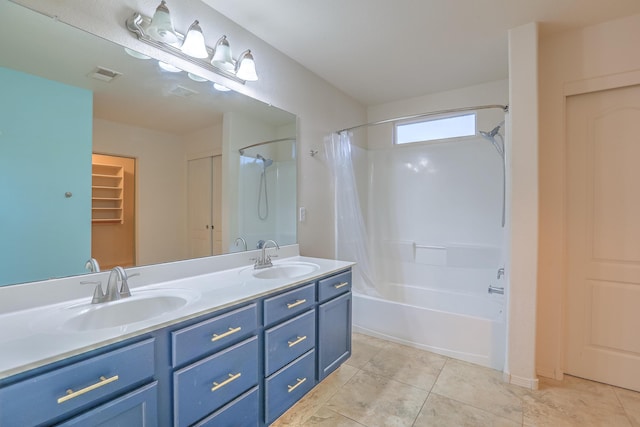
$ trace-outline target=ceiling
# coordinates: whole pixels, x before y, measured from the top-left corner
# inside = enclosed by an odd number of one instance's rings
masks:
[[[640,0],[346,0],[303,1],[299,0],[202,0],[207,4],[366,106],[379,104],[476,84],[508,78],[508,29],[532,22],[539,22],[542,35],[602,22],[624,16],[640,13]]]

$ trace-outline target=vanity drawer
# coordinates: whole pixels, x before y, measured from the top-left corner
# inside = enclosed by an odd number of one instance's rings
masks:
[[[172,367],[177,367],[247,338],[255,333],[258,324],[257,311],[257,305],[254,303],[247,306],[213,318],[176,331],[171,333],[172,353]]]
[[[265,331],[265,376],[270,375],[287,364],[314,347],[316,326],[315,317],[315,310],[314,309]]]
[[[319,302],[323,302],[336,296],[351,290],[351,270],[328,278],[324,279],[318,281],[318,298]]]
[[[36,425],[63,417],[65,414],[100,403],[153,377],[155,368],[154,363],[154,338],[143,341],[78,362],[22,381],[0,389],[0,426],[21,426]]]
[[[310,390],[314,387],[315,383],[314,368],[315,370],[315,351],[311,350],[306,354],[273,375],[266,380],[265,403],[265,419],[268,425],[281,415]]]
[[[201,419],[235,398],[258,383],[258,340],[256,336],[224,350],[175,372],[173,376],[174,380],[173,388],[174,406],[174,424],[178,426],[187,426]]]
[[[258,427],[259,415],[258,387],[254,387],[253,389],[247,392],[222,408],[210,416],[196,424],[193,427],[250,427]]]
[[[283,319],[302,312],[314,306],[315,302],[315,285],[314,283],[293,290],[265,300],[264,303],[264,325],[268,326]]]

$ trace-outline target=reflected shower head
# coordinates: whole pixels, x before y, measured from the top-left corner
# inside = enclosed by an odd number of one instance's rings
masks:
[[[255,157],[263,162],[263,166],[265,169],[273,164],[273,160],[264,158],[262,155],[258,154]]]

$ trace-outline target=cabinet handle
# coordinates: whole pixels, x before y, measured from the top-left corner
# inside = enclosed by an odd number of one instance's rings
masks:
[[[99,388],[113,382],[117,381],[119,378],[118,374],[106,379],[104,376],[100,376],[100,381],[94,384],[87,387],[74,392],[72,389],[68,389],[65,396],[61,397],[57,399],[57,403],[60,404],[79,396],[91,391]]]
[[[339,289],[345,286],[348,286],[349,284],[349,282],[342,282],[342,283],[335,285],[334,286],[335,289]]]
[[[297,378],[296,381],[297,381],[295,385],[288,385],[288,391],[289,393],[296,389],[299,386],[306,381],[307,378],[306,377],[301,379]]]
[[[292,347],[303,341],[307,339],[307,336],[302,336],[301,338],[299,335],[295,341],[288,341],[288,346],[291,347]]]
[[[308,300],[304,299],[299,299],[301,300],[298,300],[293,303],[287,303],[287,308],[290,309],[305,303]]]
[[[214,342],[220,339],[224,338],[233,334],[240,331],[242,327],[238,327],[236,328],[231,328],[226,332],[219,335],[214,333],[210,341]]]
[[[229,373],[229,378],[222,382],[221,383],[213,382],[213,386],[211,389],[212,392],[217,390],[237,379],[241,376],[241,373],[233,374]]]

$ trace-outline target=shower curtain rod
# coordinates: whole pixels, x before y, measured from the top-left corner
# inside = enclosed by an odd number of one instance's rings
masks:
[[[505,113],[509,111],[509,105],[502,105],[496,104],[494,105],[484,105],[469,107],[464,107],[418,114],[409,116],[400,117],[372,122],[347,128],[337,131],[338,134],[357,129],[362,127],[366,127],[389,123],[399,121],[415,119],[419,118],[458,112],[470,111],[486,109],[502,109]]]
[[[241,148],[238,150],[241,155],[244,153],[244,150],[255,147],[267,144],[279,142],[288,141],[290,140],[295,141],[296,139],[292,137],[287,138],[275,139],[273,140],[265,141],[257,143]]]

